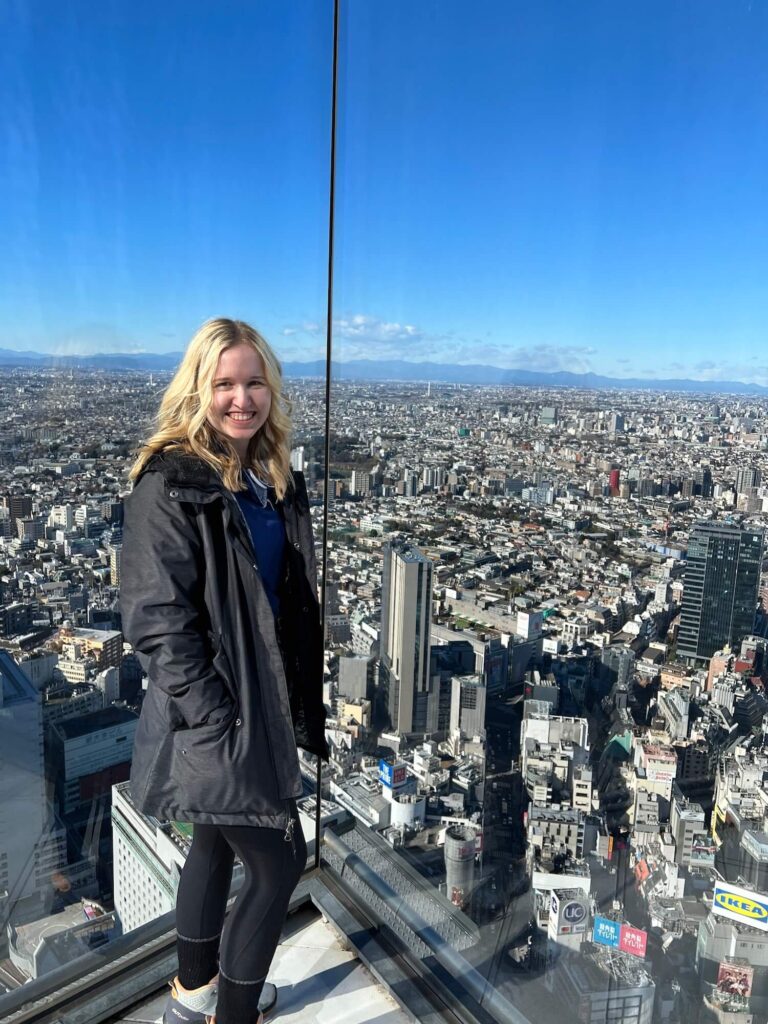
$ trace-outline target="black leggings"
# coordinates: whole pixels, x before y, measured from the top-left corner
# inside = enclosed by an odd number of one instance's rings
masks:
[[[291,895],[306,864],[307,850],[296,808],[292,805],[294,824],[291,839],[282,829],[240,826],[194,825],[192,844],[181,875],[177,896],[176,919],[178,937],[199,943],[221,937],[219,952],[221,974],[231,981],[251,985],[265,979],[279,941]],[[245,874],[244,881],[225,925],[225,915],[235,855],[242,861]]]

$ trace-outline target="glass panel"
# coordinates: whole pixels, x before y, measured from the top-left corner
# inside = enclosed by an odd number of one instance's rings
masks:
[[[0,218],[4,226],[0,268],[0,647],[0,993],[18,986],[174,908],[176,887],[189,844],[190,828],[138,814],[127,789],[133,742],[148,680],[120,628],[123,500],[138,443],[148,438],[166,386],[193,331],[210,316],[246,319],[264,333],[282,359],[293,412],[292,464],[305,472],[311,501],[322,499],[325,343],[322,328],[326,310],[332,12],[326,3],[218,4],[169,2],[95,5],[85,0],[4,3],[0,12],[0,177]],[[313,802],[302,819],[313,835]],[[304,792],[315,792],[311,764]]]
[[[768,367],[762,358],[766,325],[767,11],[754,4],[551,5],[378,2],[342,3],[329,516],[326,614],[332,671],[331,766],[324,791],[339,815],[325,857],[425,967],[438,961],[500,1020],[638,1021],[765,1013],[764,973],[768,912],[764,721],[765,602],[755,618],[764,563]],[[384,884],[356,874],[352,848]]]

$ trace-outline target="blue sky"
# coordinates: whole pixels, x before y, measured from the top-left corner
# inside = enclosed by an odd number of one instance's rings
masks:
[[[616,2],[480,0],[469,9],[461,0],[356,0],[343,3],[338,148],[334,357],[405,358],[607,373],[619,376],[768,380],[768,5],[759,0],[652,0]],[[210,315],[240,315],[260,326],[287,360],[320,355],[325,314],[331,3],[318,0],[166,3],[18,0],[0,6],[0,131],[0,218],[6,226],[0,254],[0,347],[66,352],[180,349],[199,322]]]

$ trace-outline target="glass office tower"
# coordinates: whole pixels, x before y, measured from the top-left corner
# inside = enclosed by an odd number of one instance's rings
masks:
[[[733,645],[753,631],[759,584],[764,535],[761,530],[744,530],[733,522],[700,522],[691,531],[685,577],[678,646],[678,652],[683,658],[708,659],[725,645]]]

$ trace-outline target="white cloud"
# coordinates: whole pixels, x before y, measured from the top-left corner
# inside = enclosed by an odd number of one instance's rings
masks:
[[[443,356],[437,344],[445,339],[445,335],[431,335],[414,324],[395,322],[363,314],[339,316],[333,322],[334,358],[345,360],[399,358],[426,360]],[[325,325],[315,321],[306,321],[300,324],[289,324],[281,329],[282,336],[294,338],[305,337],[315,338],[325,333]]]

